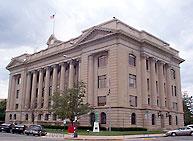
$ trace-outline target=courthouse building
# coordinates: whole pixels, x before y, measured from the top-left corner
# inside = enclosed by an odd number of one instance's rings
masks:
[[[79,81],[85,82],[87,87],[85,98],[85,102],[88,102],[99,114],[99,122],[101,126],[108,127],[119,127],[123,128],[134,127],[144,127],[150,129],[166,129],[179,127],[184,125],[181,89],[180,70],[179,66],[184,60],[179,57],[179,52],[173,48],[167,43],[145,31],[139,31],[115,18],[111,20],[84,30],[81,35],[68,41],[63,41],[57,40],[55,36],[51,35],[47,42],[48,48],[32,54],[24,54],[13,58],[6,68],[10,71],[9,81],[8,100],[6,112],[6,122],[18,122],[28,124],[33,122],[43,124],[62,124],[62,119],[57,118],[57,116],[49,110],[52,104],[50,97],[57,90],[64,90],[71,87]],[[95,113],[90,113],[82,116],[79,120],[81,126],[90,126],[95,119]]]

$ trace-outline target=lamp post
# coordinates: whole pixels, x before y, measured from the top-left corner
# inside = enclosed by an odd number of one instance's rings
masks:
[[[109,107],[108,108],[109,122],[109,131],[111,131],[111,117],[110,113],[111,111],[110,98],[110,93],[111,93],[109,88],[108,92],[107,97],[108,95],[108,103]]]

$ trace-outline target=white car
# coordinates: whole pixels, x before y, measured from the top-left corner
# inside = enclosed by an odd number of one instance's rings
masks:
[[[189,127],[193,128],[193,124],[191,124],[189,125],[186,126]]]
[[[193,136],[193,128],[189,127],[182,127],[184,128],[180,128],[173,130],[171,130],[166,133],[166,136],[178,136],[176,135],[181,136],[189,135]]]

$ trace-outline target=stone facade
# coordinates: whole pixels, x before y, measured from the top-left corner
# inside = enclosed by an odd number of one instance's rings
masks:
[[[87,89],[85,101],[92,105],[99,114],[99,121],[101,126],[108,127],[144,127],[150,129],[168,129],[183,126],[184,123],[181,90],[180,69],[179,64],[185,61],[178,56],[179,52],[171,47],[167,43],[144,31],[139,31],[116,19],[114,19],[85,30],[84,30],[80,36],[65,42],[57,40],[52,34],[47,43],[49,48],[33,54],[26,54],[13,58],[7,67],[10,72],[7,109],[6,110],[6,122],[21,122],[27,124],[32,122],[45,124],[59,124],[63,122],[52,113],[48,111],[52,103],[49,97],[58,89],[62,91],[66,88],[73,87],[73,84],[81,80],[86,83]],[[82,116],[79,121],[82,126],[89,126],[94,119],[93,113]]]

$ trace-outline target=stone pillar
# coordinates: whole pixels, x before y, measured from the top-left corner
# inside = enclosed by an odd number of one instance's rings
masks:
[[[156,87],[155,72],[155,58],[151,58],[150,61],[151,59],[150,66],[150,72],[151,86],[151,100],[152,106],[153,108],[157,107],[157,96]]]
[[[48,109],[49,95],[50,79],[50,67],[47,67],[46,70],[46,74],[45,83],[45,87],[44,100],[44,109]]]
[[[65,81],[65,63],[62,63],[61,65],[61,69],[60,82],[60,91],[63,92],[64,91]]]
[[[74,69],[73,60],[70,61],[69,74],[69,82],[68,87],[71,88],[73,87],[74,73]]]
[[[181,81],[180,72],[180,68],[176,68],[178,69],[175,69],[176,81],[176,90],[177,94],[178,106],[178,111],[182,113],[183,111],[182,97],[181,88]]]
[[[58,65],[55,64],[53,67],[53,75],[52,88],[52,96],[54,93],[57,89],[57,84],[58,70]]]
[[[6,111],[9,111],[11,107],[11,103],[12,105],[11,100],[12,94],[11,96],[12,89],[11,91],[12,87],[12,77],[13,77],[10,73],[9,78],[9,82],[8,95],[6,106]]]
[[[158,66],[158,78],[159,82],[158,80],[159,84],[158,82],[159,86],[159,92],[161,107],[162,109],[165,108],[165,100],[164,85],[164,81],[163,77],[164,79],[163,70],[164,72],[163,67],[164,63],[161,61],[159,61]]]
[[[45,70],[41,69],[39,71],[39,78],[38,89],[38,93],[37,104],[37,108],[40,109],[41,107],[42,100],[42,96],[43,82],[43,71]]]
[[[12,83],[11,96],[11,110],[16,110],[14,109],[15,105],[15,99],[16,101],[15,97],[16,99],[15,93],[16,95],[16,89],[15,91],[16,87],[16,78],[14,75],[12,78]]]
[[[147,75],[146,71],[147,73],[146,66],[146,56],[145,55],[141,55],[141,90],[142,94],[143,104],[144,107],[142,108],[146,108],[148,105],[148,99],[147,84]]]
[[[78,67],[78,80],[80,83],[81,79],[81,60],[79,60]]]
[[[167,106],[170,111],[172,107],[171,98],[171,81],[170,83],[171,79],[171,68],[170,64],[167,64],[166,67],[166,90],[167,94],[166,95],[167,99],[166,97],[167,101]]]
[[[30,96],[31,82],[31,72],[28,72],[27,75],[27,83],[26,90],[25,103],[25,109],[29,109],[30,107]]]
[[[36,91],[37,85],[37,71],[33,71],[33,77],[32,82],[32,86],[31,99],[31,109],[34,109],[35,107]]]
[[[94,106],[94,60],[92,55],[91,54],[88,58],[88,95],[87,93],[88,99],[88,103],[92,106]]]

